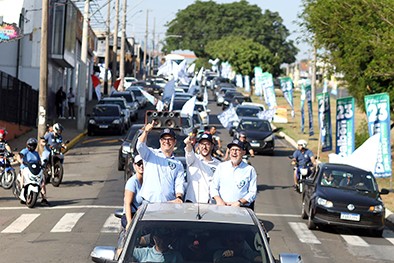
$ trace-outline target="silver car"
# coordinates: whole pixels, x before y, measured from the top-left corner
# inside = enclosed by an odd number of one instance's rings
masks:
[[[281,254],[278,261],[276,261],[270,249],[268,236],[263,225],[258,219],[252,210],[247,208],[188,203],[177,204],[173,203],[154,203],[142,205],[135,215],[124,240],[124,244],[120,248],[121,252],[116,255],[116,247],[96,247],[91,253],[92,260],[96,262],[216,262],[263,262],[302,262],[300,254]],[[230,250],[232,253],[226,252]]]

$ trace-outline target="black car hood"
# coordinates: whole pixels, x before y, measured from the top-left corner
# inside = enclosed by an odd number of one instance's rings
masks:
[[[319,187],[317,194],[320,197],[333,202],[334,204],[337,203],[347,204],[362,205],[368,206],[382,204],[377,199],[379,195],[377,192],[371,192],[352,190],[345,189],[341,188],[327,187]]]
[[[90,118],[96,120],[94,121],[103,122],[112,122],[114,120],[119,119],[122,117],[120,116],[99,116],[95,115],[97,116],[93,116]]]
[[[271,135],[272,133],[272,131],[263,132],[263,131],[245,130],[238,130],[238,132],[242,132],[241,131],[245,133],[249,141],[254,139],[257,140],[262,140]]]

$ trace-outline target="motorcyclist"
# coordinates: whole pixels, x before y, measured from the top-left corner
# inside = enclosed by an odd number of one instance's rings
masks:
[[[20,183],[21,187],[23,187],[24,183],[24,176],[27,171],[28,167],[24,164],[29,163],[41,163],[41,159],[37,151],[36,150],[38,143],[37,139],[33,138],[29,138],[26,143],[26,148],[22,149],[17,156],[17,161],[21,164],[20,167],[20,172],[17,179]],[[46,195],[45,178],[43,178],[41,188],[41,193],[42,199],[41,204],[45,205],[49,205],[49,202],[47,200]]]
[[[43,137],[43,140],[45,141],[41,142],[45,145],[44,150],[41,157],[43,168],[46,164],[49,158],[51,152],[51,148],[56,145],[60,143],[61,143],[62,147],[66,148],[65,144],[63,144],[63,140],[62,135],[61,135],[64,129],[62,125],[59,123],[55,123],[52,127],[52,132],[49,128],[47,132]]]
[[[316,165],[316,161],[312,151],[307,148],[307,142],[302,139],[297,141],[297,145],[298,149],[293,153],[292,165],[296,165],[294,172],[293,179],[294,177],[294,184],[293,186],[296,191],[298,190],[298,185],[300,172],[300,168],[307,167],[308,167],[309,170],[311,167]]]
[[[7,133],[5,129],[0,129],[0,156],[5,156],[7,152],[12,153],[11,149],[5,138]]]

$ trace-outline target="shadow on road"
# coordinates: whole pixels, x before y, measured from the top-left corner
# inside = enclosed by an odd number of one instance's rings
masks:
[[[91,186],[95,184],[105,183],[113,181],[118,181],[114,179],[112,179],[108,180],[107,178],[106,180],[102,180],[86,181],[75,180],[67,181],[62,182],[61,186],[64,187],[72,187],[79,186],[79,187],[87,185]]]
[[[285,185],[266,185],[262,184],[264,185],[258,185],[257,188],[257,192],[268,190],[283,189],[288,189],[293,187],[290,184],[289,186]]]

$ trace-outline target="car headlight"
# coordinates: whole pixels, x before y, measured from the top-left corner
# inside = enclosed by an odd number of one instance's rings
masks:
[[[375,206],[370,206],[369,209],[370,212],[382,212],[384,208],[383,205],[377,205]]]
[[[263,140],[266,141],[272,141],[274,139],[273,135],[271,135],[267,137]]]
[[[230,103],[227,101],[222,102],[227,105]]]
[[[96,123],[94,119],[90,119],[89,122],[89,124],[95,124]]]
[[[219,97],[218,100],[218,102],[223,102],[225,100],[221,97]]]
[[[127,154],[131,152],[131,149],[129,145],[123,145],[122,148],[122,152],[123,154]]]
[[[239,124],[239,122],[238,121],[234,121],[232,125],[233,127],[237,127]]]
[[[116,124],[120,124],[120,120],[118,119],[115,120],[111,123]]]
[[[317,202],[318,204],[327,208],[329,208],[333,207],[333,203],[332,202],[325,199],[319,197],[317,200]]]

